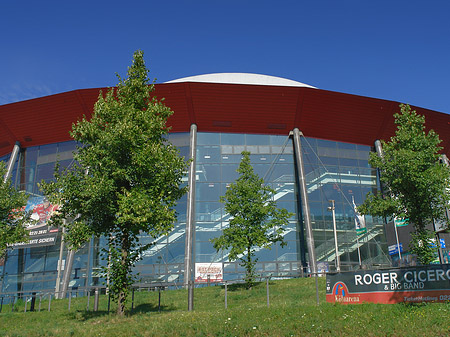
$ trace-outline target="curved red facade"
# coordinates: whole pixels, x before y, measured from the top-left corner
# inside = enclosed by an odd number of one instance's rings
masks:
[[[187,82],[183,83],[155,84],[155,95],[159,98],[165,98],[165,103],[175,112],[169,121],[173,132],[188,132],[191,124],[196,122],[199,132],[224,132],[287,135],[294,127],[298,127],[305,136],[366,145],[372,145],[376,139],[387,139],[393,135],[395,130],[393,114],[399,111],[399,102],[390,101],[304,87],[207,83]],[[100,88],[77,90],[35,99],[0,106],[0,156],[10,152],[15,142],[19,141],[22,147],[34,146],[70,140],[69,132],[73,123],[84,115],[88,117],[92,114],[93,106],[99,94]],[[417,112],[426,116],[426,129],[434,129],[440,136],[446,153],[450,154],[450,115],[426,109],[413,107]]]

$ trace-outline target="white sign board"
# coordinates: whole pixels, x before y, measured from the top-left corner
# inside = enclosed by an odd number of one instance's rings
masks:
[[[204,283],[208,282],[208,275],[210,282],[223,282],[223,263],[195,263],[195,282],[200,283]]]

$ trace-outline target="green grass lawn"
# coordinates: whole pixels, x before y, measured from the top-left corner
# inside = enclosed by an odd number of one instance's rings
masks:
[[[121,319],[112,312],[107,314],[107,300],[105,296],[100,297],[100,307],[98,312],[86,311],[86,298],[72,298],[70,313],[68,309],[68,300],[52,300],[51,312],[47,312],[48,302],[42,302],[41,312],[24,312],[23,304],[16,305],[14,313],[9,306],[4,306],[0,318],[0,336],[252,336],[450,336],[450,305],[446,303],[437,303],[412,305],[398,304],[393,305],[375,304],[345,305],[325,303],[325,279],[321,278],[319,282],[320,292],[320,305],[316,306],[315,279],[294,279],[270,282],[270,307],[267,306],[265,281],[249,291],[239,287],[228,287],[228,310],[224,306],[224,287],[214,286],[195,290],[194,312],[187,312],[187,290],[170,290],[161,293],[162,312],[158,312],[158,292],[135,292],[135,310]],[[90,300],[91,311],[93,304],[93,296]]]

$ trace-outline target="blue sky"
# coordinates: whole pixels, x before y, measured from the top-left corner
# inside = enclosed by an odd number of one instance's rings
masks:
[[[299,81],[323,89],[398,101],[450,114],[450,0],[417,1],[393,0],[363,1],[359,0],[273,1],[260,0],[192,1],[114,1],[92,0],[64,1],[0,0],[0,104],[4,104],[76,89],[109,86],[117,84],[115,73],[125,74],[134,50],[142,49],[152,77],[161,82],[192,75],[221,72],[245,72],[272,75]]]

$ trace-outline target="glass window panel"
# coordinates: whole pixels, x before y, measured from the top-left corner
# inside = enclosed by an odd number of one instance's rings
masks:
[[[55,162],[51,163],[40,165],[37,167],[36,182],[40,182],[42,180],[48,180],[53,179],[53,174],[54,172]]]
[[[293,183],[291,184],[274,184],[273,188],[275,189],[276,193],[274,197],[275,201],[295,201],[294,185]]]
[[[351,143],[338,142],[337,145],[338,149],[343,149],[356,150],[356,145]]]
[[[41,145],[39,148],[39,157],[46,156],[52,154],[56,154],[57,150],[57,144],[55,143],[56,144]]]
[[[224,165],[226,164],[222,165],[222,181],[227,182],[234,182],[239,176],[238,172],[236,171],[238,168],[238,164],[236,164]]]
[[[78,144],[74,141],[68,141],[66,142],[62,142],[58,143],[58,152],[72,152],[76,150],[76,145]]]
[[[245,135],[243,134],[234,134],[222,133],[221,136],[221,144],[228,145],[244,145],[245,143]]]
[[[319,148],[333,148],[331,149],[336,150],[337,142],[333,141],[330,141],[322,139],[316,139],[318,149]]]
[[[179,240],[168,245],[168,259],[167,263],[180,263],[184,262],[185,246],[184,236],[183,240]]]
[[[235,145],[234,147],[233,145],[233,150],[234,154],[241,154],[244,150],[245,152],[245,146],[243,145]]]
[[[316,184],[310,184],[312,185],[308,186],[308,197],[309,201],[320,201],[322,200],[322,196],[321,192],[320,185]]]
[[[216,145],[220,144],[220,133],[211,133],[199,132],[197,135],[197,144],[200,145]]]
[[[196,184],[196,200],[218,201],[221,195],[221,184],[219,183],[200,183],[200,182]]]
[[[171,144],[172,143],[174,146],[179,147],[189,147],[190,139],[190,134],[188,133],[170,133],[168,138]],[[198,141],[198,135],[197,137],[197,143]]]
[[[25,164],[27,166],[35,166],[37,161],[38,153],[38,147],[29,147],[31,148],[27,148],[25,154],[25,159],[26,157]]]
[[[344,158],[340,158],[339,160],[339,164],[342,166],[352,166],[357,167],[358,165],[358,160],[356,159]]]
[[[285,136],[281,136],[271,135],[269,136],[270,144],[273,145],[284,145],[287,139],[289,143],[289,141],[287,135]]]
[[[211,239],[218,237],[222,234],[222,230],[215,230],[214,226],[210,228],[197,226],[196,233],[195,235],[196,241],[208,241]]]
[[[222,157],[225,155],[232,155],[234,153],[233,148],[233,146],[231,145],[221,145],[221,149]],[[226,159],[228,159],[227,157]]]
[[[263,154],[270,154],[271,152],[271,147],[269,146],[258,146],[258,153]]]
[[[317,156],[312,152],[305,152],[307,151],[303,152],[303,158],[304,164],[318,164],[319,162],[319,160]]]
[[[294,172],[294,167],[291,165],[276,163],[270,166],[270,168],[271,168],[266,177],[266,181],[274,181],[287,182],[285,181],[293,182],[295,181]]]
[[[369,158],[370,150],[366,150],[368,151],[356,151],[356,158],[358,158],[358,159],[367,161]]]
[[[327,157],[321,156],[320,159],[321,165],[338,165],[339,162],[337,157]]]
[[[25,263],[24,272],[39,272],[44,270],[45,255],[43,254],[29,254],[25,255]]]
[[[247,145],[246,147],[246,151],[250,152],[252,154],[258,154],[259,152],[258,146],[251,145]]]
[[[200,203],[196,203],[196,219],[197,221],[208,222],[212,222],[220,220],[222,216],[222,212],[223,204],[219,202],[198,202]]]
[[[242,157],[239,153],[239,155],[231,154],[222,154],[222,162],[223,164],[232,163],[240,163]]]
[[[327,184],[322,186],[322,192],[326,200],[331,200],[340,201],[341,199],[340,189],[338,184]]]
[[[254,154],[250,155],[250,159],[252,164],[257,164],[266,163],[267,165],[271,165],[273,161],[274,158],[270,155],[266,154]]]
[[[269,169],[271,168],[270,164],[259,164],[253,163],[255,164],[252,164],[254,172],[255,173],[261,178],[265,178],[265,182],[266,182],[270,181],[267,179],[269,172],[270,174]]]
[[[221,159],[220,147],[218,146],[202,146],[197,148],[197,150],[196,159],[197,163],[220,163]]]
[[[269,144],[270,140],[269,136],[265,135],[259,135],[251,134],[247,134],[246,137],[246,144],[249,145],[262,145]]]
[[[196,169],[196,173],[197,181],[200,182],[219,182],[221,179],[220,165],[218,164],[198,164]]]

